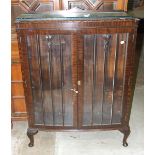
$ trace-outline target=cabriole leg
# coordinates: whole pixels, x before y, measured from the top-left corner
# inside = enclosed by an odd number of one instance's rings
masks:
[[[30,143],[28,145],[29,147],[33,147],[34,145],[34,135],[38,133],[38,129],[36,129],[28,128],[27,131],[27,135],[30,140]]]
[[[119,130],[120,132],[124,134],[123,141],[123,146],[126,147],[128,146],[127,139],[130,134],[131,130],[130,132],[130,128],[131,127],[128,126],[124,127],[124,128]]]

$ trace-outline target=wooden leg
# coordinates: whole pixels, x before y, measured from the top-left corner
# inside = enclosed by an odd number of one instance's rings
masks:
[[[30,143],[28,145],[29,147],[33,147],[34,145],[34,135],[38,133],[38,129],[36,129],[28,128],[27,131],[27,135],[30,140]]]
[[[124,127],[124,128],[119,130],[120,132],[124,134],[123,141],[123,146],[126,147],[128,146],[127,139],[130,134],[131,130],[130,132],[130,128],[131,127],[128,126]]]

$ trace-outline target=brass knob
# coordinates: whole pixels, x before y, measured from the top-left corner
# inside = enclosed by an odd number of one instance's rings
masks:
[[[124,41],[120,41],[120,44],[124,44],[126,42]]]

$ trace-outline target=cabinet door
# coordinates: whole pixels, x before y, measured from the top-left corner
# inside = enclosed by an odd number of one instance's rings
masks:
[[[72,52],[72,40],[71,35],[58,35],[51,34],[47,35],[41,34],[40,35],[36,34],[37,35],[28,35],[26,39],[27,43],[27,48],[30,74],[32,95],[33,105],[33,115],[34,125],[48,126],[59,127],[76,127],[76,106],[75,102],[76,96],[72,90],[74,85],[74,83],[77,79],[73,77],[76,70],[74,67],[77,64],[74,61],[74,51]]]
[[[82,74],[83,78],[81,84],[83,91],[80,95],[83,96],[81,100],[82,105],[80,103],[81,108],[80,123],[80,127],[90,127],[110,125],[121,124],[122,113],[123,99],[124,83],[125,79],[124,77],[126,57],[127,51],[128,33],[120,33],[116,34],[108,34],[86,35],[83,36],[83,72]]]

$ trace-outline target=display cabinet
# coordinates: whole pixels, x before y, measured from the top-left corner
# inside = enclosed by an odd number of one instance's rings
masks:
[[[28,113],[28,121],[29,127],[26,133],[30,139],[29,147],[34,145],[34,135],[40,130],[56,130],[60,131],[65,130],[93,130],[97,129],[104,130],[120,130],[124,135],[123,142],[123,146],[127,146],[127,138],[130,132],[129,122],[135,82],[135,63],[136,57],[135,48],[138,19],[129,16],[123,12],[95,12],[82,12],[76,13],[68,11],[58,11],[51,14],[23,14],[16,19],[16,28],[19,46],[22,71],[26,101],[26,105]]]

